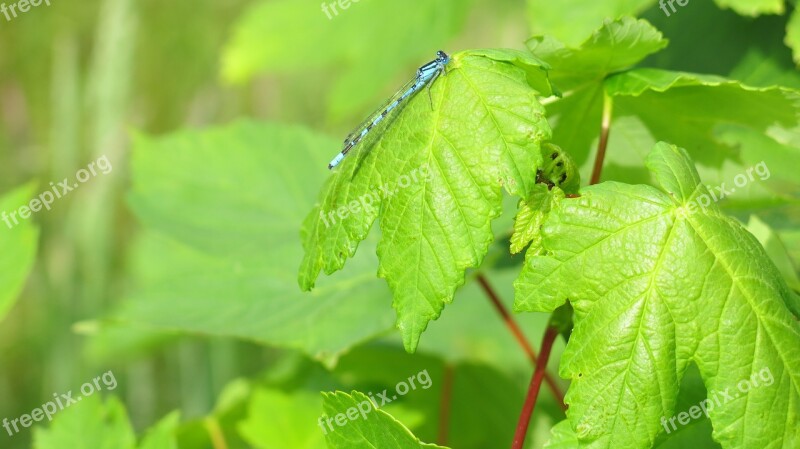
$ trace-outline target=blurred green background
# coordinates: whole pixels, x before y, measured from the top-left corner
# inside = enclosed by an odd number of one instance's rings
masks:
[[[110,369],[120,385],[112,393],[125,405],[134,429],[140,433],[174,410],[180,410],[180,448],[220,448],[214,429],[225,436],[227,447],[272,447],[242,429],[247,415],[257,416],[254,390],[293,392],[390,384],[427,366],[443,380],[443,370],[457,368],[464,385],[452,418],[462,431],[451,431],[454,448],[485,447],[512,431],[529,373],[529,365],[472,281],[425,336],[418,357],[406,356],[392,325],[391,299],[382,281],[371,281],[358,295],[375,326],[337,342],[324,340],[302,314],[282,316],[283,303],[261,311],[260,302],[326,300],[327,289],[310,299],[299,292],[293,277],[299,258],[299,224],[326,175],[323,163],[338,150],[339,138],[440,48],[452,52],[473,48],[520,47],[534,33],[550,33],[574,46],[585,40],[605,16],[633,13],[648,19],[671,40],[669,48],[646,61],[648,66],[730,76],[757,86],[778,85],[800,88],[790,49],[783,42],[789,14],[748,17],[696,0],[668,19],[653,2],[527,2],[523,0],[440,0],[401,2],[363,0],[328,20],[317,1],[188,0],[86,0],[78,2],[51,1],[8,21],[0,15],[0,196],[27,185],[21,199],[28,199],[105,155],[114,171],[93,179],[13,231],[18,245],[0,246],[6,268],[32,266],[23,283],[0,276],[14,303],[0,327],[0,418],[14,418]],[[437,439],[438,387],[391,410],[427,442]],[[779,234],[794,262],[800,255],[800,233],[785,217],[797,217],[797,209],[783,209],[760,217]],[[510,285],[521,260],[508,260],[498,247],[486,269],[510,306],[514,294]],[[541,447],[551,425],[563,418],[549,395],[535,417],[530,447]],[[34,431],[26,429],[11,438],[0,430],[0,448],[31,448]],[[467,411],[495,408],[498,422],[480,432]],[[519,318],[537,347],[546,317]],[[368,241],[353,275],[376,272]],[[288,179],[301,187],[306,203],[279,196]],[[171,214],[198,217],[200,232],[164,217]],[[228,281],[217,286],[202,283],[217,272]],[[125,307],[127,300],[148,296],[147,306]],[[181,192],[170,202],[154,203],[165,192]],[[226,307],[242,307],[242,314],[226,318]],[[731,211],[747,221],[746,205]],[[236,176],[219,175],[230,163]],[[264,160],[247,160],[248,153],[263,154]],[[285,326],[261,320],[263,313]],[[225,194],[245,192],[234,201]],[[222,318],[211,324],[215,309]]]

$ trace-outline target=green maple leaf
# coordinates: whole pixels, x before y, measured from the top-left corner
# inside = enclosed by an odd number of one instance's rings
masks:
[[[579,165],[587,160],[600,128],[604,90],[603,82],[606,77],[634,66],[649,55],[658,52],[667,46],[667,41],[660,32],[645,20],[624,17],[614,21],[607,21],[579,46],[574,49],[549,36],[533,37],[526,44],[533,54],[545,61],[551,66],[550,75],[551,81],[563,94],[562,98],[548,105],[548,116],[553,126],[553,141],[575,157]]]
[[[139,136],[135,143],[132,160],[133,186],[129,199],[138,217],[150,230],[136,245],[133,260],[138,288],[125,301],[114,317],[132,326],[210,335],[233,336],[269,345],[296,348],[329,364],[352,346],[392,329],[393,315],[387,306],[391,294],[382,281],[374,278],[375,256],[366,252],[359,254],[339,277],[327,280],[310,296],[295,287],[296,267],[303,257],[297,229],[324,180],[330,148],[338,142],[301,127],[242,121],[203,131],[183,131],[157,138]],[[375,248],[373,237],[364,246]]]
[[[776,86],[756,88],[716,76],[634,67],[646,57],[663,49],[667,44],[661,33],[644,20],[623,18],[607,22],[579,47],[571,48],[549,37],[536,37],[527,42],[532,53],[549,64],[552,84],[564,93],[562,98],[548,102],[547,113],[553,127],[553,141],[570,153],[582,168],[581,174],[588,178],[600,129],[604,105],[608,107],[612,130],[608,144],[609,160],[625,168],[620,171],[604,170],[607,179],[639,180],[643,158],[631,149],[648,148],[656,141],[669,141],[688,148],[693,158],[700,164],[705,181],[717,184],[727,181],[749,164],[755,164],[768,155],[783,154],[796,149],[800,140],[796,126],[800,115],[800,91]],[[786,196],[786,189],[777,188],[772,192],[761,191],[761,195],[775,193]],[[755,189],[759,183],[753,183],[748,189]]]
[[[434,444],[427,444],[423,443],[398,421],[384,411],[375,409],[373,404],[367,396],[354,390],[351,394],[340,392],[324,394],[324,414],[321,419],[325,428],[325,436],[329,449],[371,449],[375,448],[388,449],[446,449]],[[344,425],[338,425],[334,420],[329,427],[324,422],[329,418],[334,419],[338,416]],[[344,420],[342,416],[347,417],[348,412],[356,418]],[[364,409],[364,414],[358,411]]]
[[[406,349],[413,351],[429,321],[439,316],[445,304],[451,302],[456,288],[464,282],[464,270],[479,265],[493,239],[491,223],[502,211],[502,189],[524,198],[535,183],[536,168],[541,165],[540,142],[549,137],[549,129],[536,95],[550,95],[542,63],[523,52],[488,50],[453,55],[447,76],[440,77],[431,89],[433,109],[425,92],[413,97],[374,146],[366,143],[356,147],[329,179],[320,196],[318,204],[306,218],[302,231],[306,255],[301,266],[299,280],[304,290],[312,288],[321,269],[329,274],[341,268],[347,258],[352,256],[379,214],[382,234],[377,250],[380,261],[378,274],[387,280],[394,294],[394,305]]]
[[[800,94],[797,90],[780,87],[754,88],[735,81],[715,76],[642,68],[618,74],[607,79],[605,85],[606,93],[614,98],[615,116],[635,116],[644,123],[651,133],[661,139],[683,146],[693,145],[691,153],[695,160],[707,166],[720,166],[723,159],[733,157],[734,142],[725,142],[723,125],[735,125],[776,142],[798,142],[800,131],[796,128],[800,111]],[[749,145],[749,141],[737,138],[743,152],[763,153],[765,142]],[[770,153],[779,153],[779,150],[770,149]]]
[[[676,410],[677,391],[688,365],[696,363],[714,406],[708,413],[714,428],[713,436],[724,448],[797,448],[800,444],[800,327],[789,309],[797,310],[796,299],[758,241],[737,222],[723,215],[711,198],[684,150],[660,142],[648,158],[647,165],[658,181],[660,188],[609,182],[583,189],[580,199],[564,199],[553,208],[543,228],[545,255],[529,257],[516,285],[517,293],[515,308],[519,311],[552,311],[569,299],[575,310],[575,328],[562,359],[560,374],[572,381],[566,400],[570,405],[568,417],[582,448],[651,448],[658,434],[672,428],[669,419],[683,410]]]

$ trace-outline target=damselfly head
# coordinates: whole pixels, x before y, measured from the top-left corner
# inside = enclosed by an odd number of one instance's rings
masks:
[[[444,64],[446,64],[449,62],[450,58],[444,51],[439,50],[438,52],[437,50],[437,60]]]

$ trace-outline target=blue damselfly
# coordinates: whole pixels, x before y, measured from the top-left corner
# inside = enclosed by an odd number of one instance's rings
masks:
[[[345,138],[341,152],[329,163],[328,168],[332,169],[341,163],[347,153],[362,141],[373,128],[386,118],[389,114],[423,87],[427,85],[429,90],[433,83],[442,73],[446,74],[446,66],[451,59],[444,51],[438,51],[436,59],[424,65],[418,69],[414,78],[405,85],[382,106],[368,117]]]

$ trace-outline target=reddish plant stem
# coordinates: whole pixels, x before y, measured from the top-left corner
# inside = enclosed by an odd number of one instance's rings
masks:
[[[613,101],[609,96],[604,95],[603,111],[600,137],[592,174],[590,181],[590,185],[597,184],[600,180],[610,132],[610,127],[613,109]]]
[[[549,378],[546,368],[553,344],[560,331],[555,327],[548,325],[542,344],[540,363],[535,363],[535,370],[530,383],[528,391],[512,445],[512,449],[522,449],[541,386],[542,380]],[[593,185],[599,183],[603,167],[609,139],[611,122],[613,111],[613,101],[609,96],[604,94],[600,138],[589,185]],[[566,409],[562,396],[559,396],[562,408]],[[530,347],[525,341],[526,353]],[[528,354],[533,354],[532,348]]]
[[[489,283],[487,278],[481,274],[477,274],[477,279],[482,288],[493,304],[516,340],[524,350],[534,367],[538,367],[537,357],[535,351],[528,341],[521,329],[511,314],[502,302],[493,288]],[[562,410],[568,409],[564,403],[564,396],[560,388],[551,374],[545,371],[544,378],[548,386]]]
[[[541,356],[533,374],[517,427],[512,445],[512,449],[522,449],[530,421],[542,382],[545,375],[547,364],[553,344],[559,333],[557,327],[548,326],[543,339],[541,352]]]
[[[444,368],[444,379],[440,404],[439,428],[438,433],[437,444],[441,446],[446,446],[449,435],[450,415],[452,400],[452,394],[454,375],[454,369],[452,365],[447,363]]]

